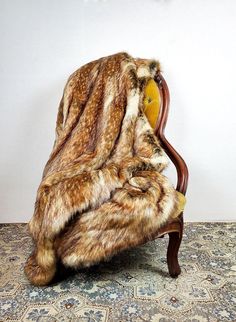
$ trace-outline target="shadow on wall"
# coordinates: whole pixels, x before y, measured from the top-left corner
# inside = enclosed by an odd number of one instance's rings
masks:
[[[17,134],[18,137],[22,138],[21,145],[17,146],[15,153],[16,158],[13,159],[17,160],[17,155],[20,155],[24,150],[24,166],[28,165],[30,171],[32,168],[32,172],[38,168],[34,168],[34,164],[39,164],[44,161],[48,157],[47,153],[49,153],[54,141],[55,135],[55,129],[57,113],[59,104],[60,98],[58,100],[58,90],[59,86],[54,86],[53,88],[45,90],[40,94],[33,98],[31,103],[29,103],[28,113],[23,116],[25,116],[23,120],[21,120],[22,125]],[[33,164],[29,161],[36,161]]]
[[[59,83],[50,88],[46,88],[35,96],[30,98],[24,102],[24,111],[21,103],[22,112],[21,117],[18,121],[12,136],[12,142],[8,145],[12,146],[11,153],[6,154],[3,164],[0,193],[3,197],[1,201],[1,216],[7,216],[5,221],[9,221],[10,216],[16,216],[19,222],[28,217],[30,206],[32,210],[35,199],[37,188],[41,178],[43,170],[53,146],[55,135],[56,118],[59,104],[63,91],[63,87]],[[16,215],[15,209],[19,210]]]

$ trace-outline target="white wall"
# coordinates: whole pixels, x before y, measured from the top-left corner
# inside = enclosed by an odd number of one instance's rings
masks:
[[[171,93],[171,109],[166,134],[170,141],[185,158],[190,170],[190,177],[185,218],[192,221],[232,220],[236,218],[235,182],[236,146],[235,140],[236,116],[236,75],[236,1],[232,0],[132,0],[83,1],[75,0],[22,0],[16,1],[0,0],[0,72],[1,144],[0,173],[1,177],[0,196],[0,222],[17,222],[28,221],[32,214],[37,188],[40,181],[43,169],[53,145],[55,124],[58,105],[67,78],[72,72],[83,64],[97,58],[120,51],[126,51],[136,57],[156,58],[161,61],[164,75],[169,85]],[[168,173],[174,179],[172,167]]]

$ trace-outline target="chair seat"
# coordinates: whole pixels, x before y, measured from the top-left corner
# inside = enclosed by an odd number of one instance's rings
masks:
[[[167,224],[164,225],[164,226],[159,229],[157,235],[155,239],[158,238],[162,237],[166,234],[173,232],[178,232],[180,236],[180,233],[181,235],[182,215],[179,216],[175,218],[170,219]]]

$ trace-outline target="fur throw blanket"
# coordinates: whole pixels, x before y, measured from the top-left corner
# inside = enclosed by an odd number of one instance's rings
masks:
[[[167,158],[143,111],[143,98],[144,88],[148,81],[159,72],[159,62],[152,60],[133,58],[123,51],[91,62],[81,67],[70,76],[64,90],[57,117],[56,128],[56,137],[52,151],[44,170],[42,180],[38,189],[34,213],[29,225],[30,233],[35,243],[35,249],[25,264],[25,272],[28,278],[35,285],[46,285],[54,278],[58,261],[69,267],[86,267],[110,258],[119,251],[142,244],[154,238],[160,227],[166,223],[177,206],[177,197],[176,192],[169,180],[161,173],[168,163]]]

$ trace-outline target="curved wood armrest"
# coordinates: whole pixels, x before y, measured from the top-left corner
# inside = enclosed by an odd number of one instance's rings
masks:
[[[155,128],[155,133],[160,141],[160,143],[167,154],[176,167],[178,177],[176,189],[178,191],[185,195],[187,189],[188,179],[188,169],[183,159],[167,140],[164,135],[164,131],[167,120],[169,107],[169,92],[168,87],[162,75],[158,72],[154,78],[158,85],[160,93],[161,99],[161,103],[159,116]],[[169,235],[169,241],[167,253],[167,261],[169,273],[171,277],[176,277],[180,274],[181,270],[178,261],[178,253],[182,238],[183,234],[183,227],[184,223],[183,218],[183,211],[177,218],[171,219],[162,227],[158,231],[156,237],[162,237],[168,233]]]
[[[175,149],[170,144],[165,137],[163,133],[162,135],[159,135],[159,138],[164,149],[167,154],[176,167],[178,179],[177,178],[177,183],[176,190],[180,192],[185,195],[187,189],[188,177],[188,169],[185,162]]]
[[[155,133],[160,140],[162,146],[169,157],[174,164],[176,168],[178,177],[176,189],[180,192],[185,195],[187,189],[188,179],[188,169],[186,164],[182,157],[179,154],[166,139],[164,134],[164,130],[166,125],[168,115],[170,98],[169,91],[168,87],[162,75],[159,72],[155,77],[155,81],[157,82],[159,89],[161,98],[161,102],[160,116],[157,122],[155,129]]]

